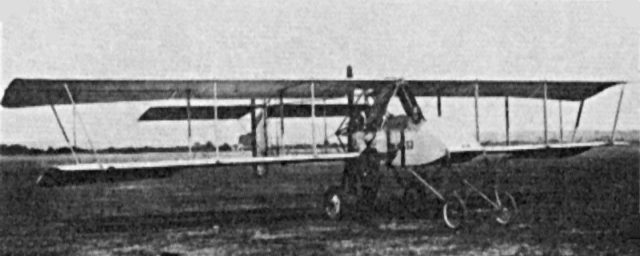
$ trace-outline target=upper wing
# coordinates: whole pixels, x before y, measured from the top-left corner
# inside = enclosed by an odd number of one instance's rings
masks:
[[[590,97],[598,93],[607,88],[625,82],[619,81],[503,81],[497,80],[491,81],[487,80],[483,81],[461,81],[455,80],[443,81],[412,80],[406,81],[412,93],[417,96],[451,96],[474,97],[475,83],[479,84],[479,96],[508,96],[528,98],[544,98],[544,85],[547,84],[547,97],[550,99],[575,100],[582,100]]]
[[[616,81],[526,81],[428,80],[355,80],[351,79],[331,80],[301,80],[297,79],[287,80],[85,80],[53,79],[14,79],[6,90],[1,104],[6,107],[23,107],[53,104],[71,104],[65,85],[69,88],[71,95],[76,103],[85,103],[156,100],[193,97],[191,98],[213,99],[215,86],[218,98],[276,98],[282,96],[288,98],[309,98],[311,94],[309,85],[314,83],[316,97],[328,98],[341,97],[355,89],[373,90],[403,82],[415,96],[474,96],[474,84],[479,84],[479,96],[505,96],[543,98],[543,84],[548,86],[547,95],[549,99],[581,100],[589,97],[609,87],[624,82]]]
[[[1,104],[6,107],[23,107],[56,104],[71,104],[65,85],[67,86],[76,103],[90,103],[128,101],[141,101],[184,98],[214,99],[214,95],[219,98],[277,98],[281,96],[289,98],[309,98],[311,94],[309,84],[314,84],[316,96],[325,98],[342,97],[349,91],[361,87],[370,86],[375,87],[393,83],[393,81],[383,80],[59,80],[37,79],[14,79],[6,90]],[[214,87],[218,89],[214,94]]]

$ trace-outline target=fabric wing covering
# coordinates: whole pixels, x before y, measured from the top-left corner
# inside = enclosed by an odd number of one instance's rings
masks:
[[[474,96],[475,83],[479,85],[479,96],[505,96],[531,98],[544,98],[544,84],[547,84],[547,95],[549,99],[582,100],[592,96],[607,88],[624,82],[616,81],[537,81],[475,80],[358,80],[349,79],[333,80],[317,80],[311,79],[295,80],[116,80],[44,79],[18,79],[13,80],[5,92],[2,102],[2,106],[11,108],[37,106],[53,104],[71,104],[65,85],[67,85],[76,103],[88,103],[155,100],[185,98],[213,99],[214,95],[214,84],[217,89],[217,97],[222,99],[229,98],[276,98],[281,96],[287,98],[311,98],[310,86],[313,82],[315,89],[315,96],[319,98],[331,98],[342,97],[354,89],[374,90],[400,82],[405,84],[415,96],[454,96],[467,97]]]

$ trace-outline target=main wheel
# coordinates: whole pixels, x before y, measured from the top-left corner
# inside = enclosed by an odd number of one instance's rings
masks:
[[[496,192],[496,199],[500,208],[496,210],[496,220],[499,224],[504,225],[508,224],[516,215],[518,210],[516,202],[514,198],[510,193],[506,192]]]
[[[335,186],[328,188],[324,195],[324,204],[323,202],[324,214],[330,219],[335,220],[339,219],[343,216],[344,212],[344,193],[340,187]]]
[[[447,202],[446,202],[443,208],[443,216],[446,226],[452,229],[456,229],[460,227],[464,222],[467,214],[467,210],[465,205],[463,201],[459,198],[455,198]]]

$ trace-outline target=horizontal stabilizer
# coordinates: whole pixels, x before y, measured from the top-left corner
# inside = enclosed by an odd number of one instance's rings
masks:
[[[213,106],[194,106],[190,107],[190,114],[186,106],[175,106],[153,107],[150,108],[139,117],[138,121],[144,121],[183,120],[187,120],[189,116],[192,120],[233,119],[238,119],[250,112],[251,108],[250,106],[240,105],[242,106],[218,106],[218,118],[215,117],[215,111]]]
[[[215,110],[214,106],[191,106],[189,115],[185,106],[167,106],[163,107],[151,107],[140,116],[139,121],[187,120],[189,116],[193,120],[211,120],[215,119]],[[347,116],[349,112],[348,104],[323,104],[315,106],[317,117],[325,117]],[[247,105],[236,105],[234,106],[218,106],[217,111],[218,115],[217,119],[238,119],[250,112],[251,107]],[[311,104],[283,104],[282,109],[282,116],[287,118],[298,117],[311,117]],[[273,105],[268,107],[268,117],[280,117],[281,113],[280,105]],[[366,111],[369,107],[365,105],[354,105],[357,111]]]

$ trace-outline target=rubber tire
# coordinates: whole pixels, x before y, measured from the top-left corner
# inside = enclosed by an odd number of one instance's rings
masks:
[[[467,208],[461,200],[456,198],[445,203],[443,207],[443,218],[446,226],[452,229],[456,229],[460,227],[464,224],[466,218],[467,212]]]
[[[505,192],[498,193],[499,198],[497,198],[501,204],[501,208],[495,212],[495,221],[502,225],[506,225],[510,223],[517,214],[518,210],[516,202],[514,197],[509,193]]]
[[[325,216],[329,219],[333,220],[337,220],[341,219],[344,215],[345,209],[345,199],[344,192],[342,188],[337,186],[333,186],[328,188],[324,194],[323,199],[323,212]]]

